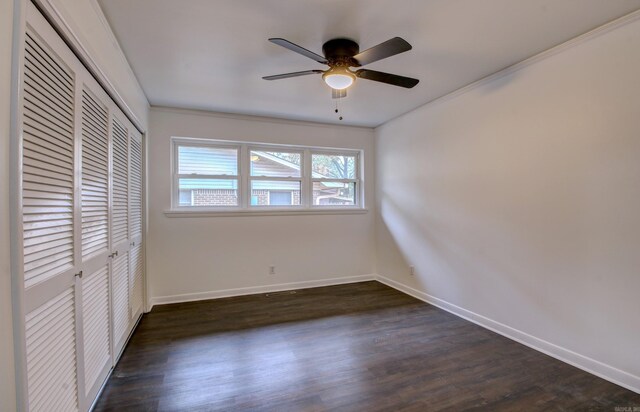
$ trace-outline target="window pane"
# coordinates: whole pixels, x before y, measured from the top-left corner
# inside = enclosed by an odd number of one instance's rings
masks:
[[[356,179],[356,155],[338,155],[316,154],[312,154],[312,164],[313,178],[342,179]]]
[[[356,183],[327,182],[313,182],[313,206],[333,206],[356,205]]]
[[[250,155],[251,165],[251,176],[283,177],[301,177],[300,167],[301,163],[301,153],[265,151],[251,151]]]
[[[192,206],[192,191],[188,189],[181,189],[179,192],[179,206]]]
[[[291,205],[293,200],[292,191],[269,191],[269,205]]]
[[[237,165],[237,149],[233,148],[203,147],[189,146],[178,146],[178,174],[185,174],[225,175],[237,175],[238,166]]]
[[[251,206],[285,206],[300,205],[300,181],[252,181],[251,186]]]
[[[238,181],[235,179],[179,179],[179,206],[238,206]]]

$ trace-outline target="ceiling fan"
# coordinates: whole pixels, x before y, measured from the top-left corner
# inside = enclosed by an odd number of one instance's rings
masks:
[[[359,45],[350,39],[338,38],[325,42],[322,48],[324,57],[282,38],[270,38],[269,41],[314,60],[319,63],[329,65],[329,70],[309,70],[282,74],[262,77],[266,80],[276,80],[314,74],[321,74],[326,84],[332,88],[332,94],[333,98],[345,97],[347,88],[352,85],[356,78],[366,79],[406,88],[412,88],[420,81],[416,79],[367,69],[350,70],[351,67],[360,67],[406,51],[411,50],[412,46],[406,41],[399,37],[395,37],[362,52],[359,51]]]

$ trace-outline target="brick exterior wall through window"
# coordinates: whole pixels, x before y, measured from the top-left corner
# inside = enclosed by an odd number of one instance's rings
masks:
[[[191,206],[237,206],[238,202],[237,194],[237,190],[215,189],[199,189],[191,191]],[[254,199],[254,205],[263,206],[269,205],[269,190],[252,190],[252,199]],[[292,200],[294,205],[300,204],[300,191],[292,191]]]
[[[221,189],[197,189],[191,191],[191,206],[238,206],[238,201],[237,190]],[[349,202],[343,201],[336,199],[331,199],[325,197],[328,192],[313,191],[313,200],[314,204],[327,205],[339,205],[352,204]],[[269,205],[269,190],[252,190],[251,205],[265,206]],[[300,204],[300,191],[292,191],[292,200],[294,205]],[[318,196],[325,196],[318,203]]]
[[[237,190],[225,189],[197,189],[191,191],[192,199],[191,204],[194,206],[238,206],[238,199]]]

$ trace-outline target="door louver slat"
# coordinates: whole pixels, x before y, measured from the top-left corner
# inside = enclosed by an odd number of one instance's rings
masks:
[[[71,287],[26,316],[27,375],[28,385],[28,398],[31,411],[45,411],[58,410],[73,411],[78,409],[76,366],[74,292]]]
[[[134,316],[138,313],[142,306],[143,294],[143,277],[142,279],[143,271],[143,261],[142,248],[140,244],[136,244],[130,251],[131,258],[130,271],[130,290],[131,308],[132,316]]]
[[[40,60],[39,56],[33,54],[31,50],[27,48],[25,55],[25,61],[31,63],[32,67],[27,71],[25,71],[25,75],[32,78],[35,81],[37,77],[42,83],[52,83],[43,91],[46,91],[47,95],[55,98],[64,100],[72,95],[71,90],[73,89],[68,89],[61,87],[55,76],[51,76],[49,72],[42,66],[34,66],[33,63]]]
[[[36,125],[44,128],[57,136],[60,144],[61,142],[64,147],[64,137],[69,134],[73,134],[73,127],[65,124],[64,119],[60,119],[53,117],[49,111],[43,109],[37,105],[32,103],[25,97],[24,107],[29,109],[29,114],[25,113],[25,117],[30,118]],[[62,140],[58,137],[62,136]],[[25,79],[26,84],[27,79]]]
[[[35,35],[28,33],[24,52],[32,57],[25,60],[24,94],[23,109],[24,120],[23,147],[23,189],[24,259],[25,263],[24,272],[25,286],[28,287],[57,275],[73,266],[73,181],[74,171],[73,167],[74,129],[73,117],[67,114],[74,108],[73,93],[73,75],[65,66],[57,61],[57,57],[39,44]],[[34,249],[30,245],[49,242],[54,234],[56,240],[63,240],[54,247]],[[46,90],[61,90],[55,99],[51,98],[44,103]],[[35,221],[48,221],[46,227],[29,224]],[[48,159],[57,159],[63,162],[53,162]],[[34,97],[40,95],[41,101]],[[41,106],[48,108],[43,110]]]
[[[111,352],[109,334],[109,295],[108,266],[104,266],[95,273],[83,278],[83,295],[82,299],[83,317],[84,350],[85,362],[85,385],[87,393],[94,386],[101,372],[110,359]]]
[[[131,141],[130,165],[131,164],[130,174],[131,195],[129,201],[131,211],[131,225],[130,229],[132,238],[135,238],[141,235],[142,231],[142,146],[141,137],[138,135],[133,135]]]
[[[63,128],[65,122],[73,121],[73,117],[70,112],[71,110],[58,103],[53,96],[49,95],[44,88],[37,90],[25,90],[25,99],[35,106],[47,112],[49,112],[57,118],[61,119],[63,122],[54,122],[58,124],[62,123]],[[35,82],[42,79],[32,78],[29,79]],[[28,77],[30,77],[28,71],[24,74]]]
[[[73,76],[69,74],[64,65],[62,65],[55,59],[51,55],[41,44],[40,40],[38,39],[38,35],[27,31],[26,36],[26,44],[31,47],[27,47],[26,51],[38,56],[38,59],[52,76],[60,80],[60,86],[67,89],[69,93],[72,96],[74,88]]]
[[[128,149],[128,133],[126,128],[120,124],[118,120],[114,118],[112,125],[113,153],[113,187],[112,192],[113,196],[112,211],[113,215],[112,226],[112,245],[117,244],[128,239]]]
[[[129,272],[128,268],[129,252],[113,259],[112,268],[112,282],[113,304],[114,341],[118,344],[126,334],[129,323],[128,304],[128,296]]]
[[[24,123],[25,132],[26,132],[46,141],[48,145],[42,145],[40,146],[49,149],[49,146],[51,146],[50,150],[62,155],[62,159],[68,163],[73,160],[68,158],[68,152],[70,147],[65,134],[60,132],[53,127],[48,127],[47,122],[29,112],[30,113],[25,113],[25,117],[31,121]],[[34,144],[39,144],[39,142],[35,139]]]
[[[45,156],[50,158],[55,161],[59,165],[72,165],[71,160],[72,160],[64,150],[58,150],[54,147],[43,142],[39,142],[37,137],[29,132],[29,125],[25,123],[23,131],[25,136],[23,143],[24,151],[35,156]],[[38,185],[38,181],[31,184],[34,186]],[[31,135],[32,139],[30,140],[25,137]],[[41,135],[40,139],[44,139]]]
[[[108,110],[86,90],[83,90],[82,99],[82,236],[82,252],[83,260],[91,255],[108,250],[108,120]],[[91,127],[91,133],[87,132]]]

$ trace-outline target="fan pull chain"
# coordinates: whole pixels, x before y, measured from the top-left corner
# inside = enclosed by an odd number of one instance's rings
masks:
[[[336,98],[335,103],[335,113],[339,116],[338,118],[341,122],[343,119],[343,117],[340,113],[338,105],[338,101]]]

